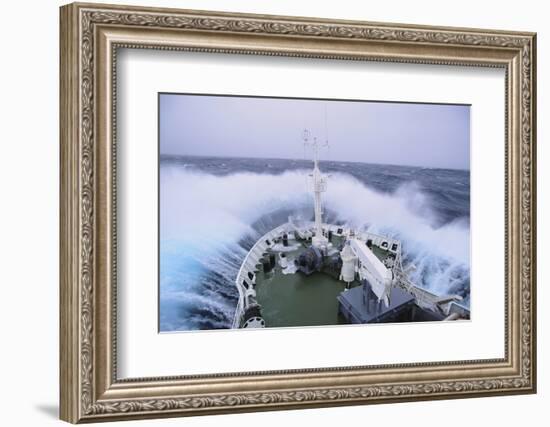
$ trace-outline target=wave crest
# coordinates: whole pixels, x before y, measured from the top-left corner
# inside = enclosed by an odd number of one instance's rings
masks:
[[[261,234],[285,221],[288,213],[300,213],[308,218],[313,216],[313,199],[307,188],[307,171],[294,170],[275,175],[262,173],[237,173],[221,176],[206,174],[196,170],[170,166],[161,168],[160,220],[161,262],[160,294],[161,298],[161,330],[213,329],[230,326],[237,298],[234,279],[247,250]],[[324,210],[331,219],[351,226],[397,237],[402,241],[404,261],[414,263],[416,267],[410,278],[417,283],[440,294],[453,293],[461,294],[469,305],[470,248],[469,219],[464,217],[439,227],[435,201],[424,192],[418,183],[408,182],[390,194],[375,191],[350,175],[338,172],[329,178],[328,189],[323,196]]]

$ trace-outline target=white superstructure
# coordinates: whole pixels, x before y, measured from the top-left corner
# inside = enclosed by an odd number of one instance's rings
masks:
[[[362,279],[366,279],[379,300],[383,300],[388,307],[389,305],[389,294],[392,284],[392,273],[371,250],[364,241],[357,239],[350,239],[350,246],[357,256],[360,264],[359,270],[359,274]]]

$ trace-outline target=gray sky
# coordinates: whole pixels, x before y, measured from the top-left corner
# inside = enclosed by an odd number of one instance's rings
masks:
[[[328,136],[330,150],[320,157],[329,160],[447,168],[470,169],[470,107],[456,105],[334,101],[272,98],[258,98],[160,94],[160,150],[162,154],[244,157],[285,158],[304,158],[302,134],[304,128],[308,128],[313,136],[324,142]],[[325,108],[327,118],[325,131]]]

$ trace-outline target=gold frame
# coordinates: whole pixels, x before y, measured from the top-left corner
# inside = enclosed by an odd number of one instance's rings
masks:
[[[533,33],[376,23],[92,4],[73,4],[61,7],[60,134],[61,138],[60,299],[60,418],[71,423],[296,408],[527,393],[536,392],[536,323],[535,300],[536,260],[535,79],[536,37]],[[116,221],[115,152],[116,52],[118,47],[143,48],[396,62],[499,67],[506,69],[506,135],[505,272],[505,355],[504,359],[282,371],[123,380],[116,378]]]

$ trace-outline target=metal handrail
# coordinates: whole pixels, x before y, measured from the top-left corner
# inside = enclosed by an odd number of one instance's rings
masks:
[[[281,232],[288,230],[287,229],[290,223],[286,222],[265,234],[260,238],[256,242],[248,252],[240,267],[239,271],[235,280],[235,284],[239,293],[239,300],[236,307],[232,324],[232,328],[234,329],[238,328],[245,310],[245,296],[246,290],[242,284],[242,282],[250,271],[247,267],[251,262],[253,266],[255,266],[265,251],[270,245],[267,245],[266,240],[272,241],[273,238],[278,236]],[[257,249],[261,249],[258,252]],[[257,270],[254,270],[253,273]]]

